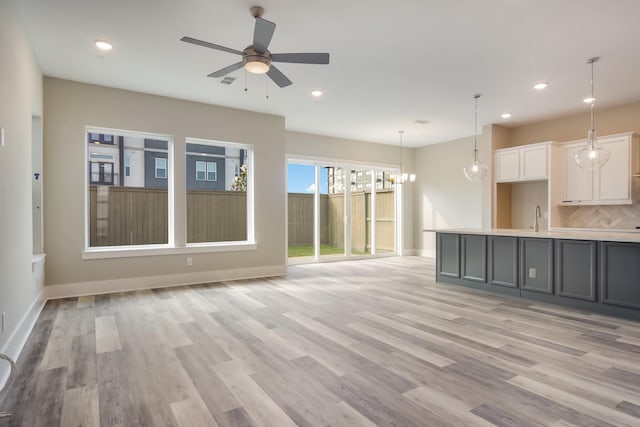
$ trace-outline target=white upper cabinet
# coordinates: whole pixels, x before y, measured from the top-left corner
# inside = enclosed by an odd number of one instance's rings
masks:
[[[543,180],[548,178],[548,148],[551,143],[540,143],[498,150],[495,150],[495,178],[496,182],[513,182],[522,181]]]
[[[581,168],[575,161],[575,153],[587,144],[585,140],[569,143],[563,145],[564,160],[563,165],[564,183],[563,187],[564,191],[562,204],[576,205],[631,204],[633,200],[632,195],[632,183],[633,175],[640,172],[638,158],[639,153],[637,136],[630,133],[604,137],[597,139],[602,147],[610,151],[609,161],[599,169],[590,170]]]

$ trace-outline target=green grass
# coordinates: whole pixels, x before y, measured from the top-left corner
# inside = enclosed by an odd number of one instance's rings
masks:
[[[300,246],[289,246],[288,251],[288,256],[291,257],[314,256],[314,250],[313,245],[302,245]],[[337,247],[332,245],[322,244],[320,247],[320,255],[340,255],[344,254],[344,248]],[[357,255],[361,255],[369,252],[362,252],[352,251],[352,254]]]

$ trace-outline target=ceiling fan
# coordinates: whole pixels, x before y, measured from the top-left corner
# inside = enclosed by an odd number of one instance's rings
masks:
[[[250,10],[255,19],[253,44],[241,51],[185,36],[181,38],[181,41],[243,56],[241,61],[209,74],[208,77],[220,78],[244,66],[248,72],[259,74],[266,74],[281,88],[293,84],[281,71],[271,63],[276,62],[310,64],[329,64],[329,53],[271,53],[268,48],[275,30],[276,24],[262,18],[264,8],[254,5]]]

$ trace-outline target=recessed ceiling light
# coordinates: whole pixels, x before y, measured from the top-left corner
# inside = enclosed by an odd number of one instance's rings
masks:
[[[512,117],[512,114],[510,113],[503,113],[501,116],[502,118],[507,119]]]
[[[111,50],[113,46],[112,45],[110,42],[103,40],[96,40],[95,42],[95,46],[100,49],[106,51],[107,51]]]
[[[538,90],[542,90],[548,87],[548,83],[544,82],[541,82],[534,85],[534,89]]]
[[[588,104],[592,103],[597,99],[594,97],[587,97],[583,99],[584,104],[585,103],[589,103]]]
[[[312,96],[317,97],[319,97],[323,95],[323,91],[318,89],[311,91]]]

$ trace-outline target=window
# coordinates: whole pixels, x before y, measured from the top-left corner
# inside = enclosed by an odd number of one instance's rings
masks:
[[[252,240],[251,189],[251,159],[252,147],[246,145],[188,138],[186,146],[187,236],[187,244],[200,243],[231,242]]]
[[[169,212],[168,193],[172,190],[167,186],[170,169],[169,153],[170,141],[168,137],[130,132],[96,129],[88,129],[86,146],[88,165],[87,188],[87,248],[95,248],[169,244]]]
[[[156,158],[155,159],[155,178],[160,179],[166,179],[167,177],[167,159],[158,157]]]
[[[248,145],[188,138],[184,141],[186,154],[186,187],[175,190],[173,170],[173,141],[170,136],[128,131],[87,127],[85,135],[86,199],[86,230],[84,259],[112,257],[254,249],[252,163],[253,147]],[[182,202],[177,197],[186,202],[186,223],[177,224],[172,207]]]
[[[206,162],[202,161],[196,161],[196,180],[199,181],[205,181],[206,179]]]
[[[207,170],[207,181],[217,181],[217,163],[211,162],[207,162],[206,168]]]
[[[195,165],[195,179],[198,181],[217,181],[217,163],[214,162],[196,161]]]

